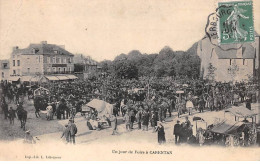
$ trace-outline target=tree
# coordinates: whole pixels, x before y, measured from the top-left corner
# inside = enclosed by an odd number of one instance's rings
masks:
[[[236,60],[233,60],[230,67],[228,68],[228,72],[231,77],[232,81],[233,84],[234,82],[234,81],[237,75],[238,70],[239,72],[239,67],[236,63]]]
[[[130,62],[126,60],[124,61],[119,61],[115,62],[115,68],[114,66],[115,70],[114,68],[115,76],[118,78],[122,78],[127,79],[138,78],[138,69],[135,65]]]
[[[215,80],[215,72],[217,68],[216,68],[211,64],[213,63],[209,63],[209,64],[208,68],[207,66],[208,72],[206,76],[206,78],[209,82],[213,83]]]

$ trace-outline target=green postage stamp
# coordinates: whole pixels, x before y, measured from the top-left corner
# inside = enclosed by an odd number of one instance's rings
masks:
[[[218,11],[219,22],[218,29],[219,27],[218,32],[219,43],[222,44],[239,43],[250,42],[254,42],[254,32],[253,11],[252,1],[230,1],[228,2],[219,2],[218,5],[219,10]]]

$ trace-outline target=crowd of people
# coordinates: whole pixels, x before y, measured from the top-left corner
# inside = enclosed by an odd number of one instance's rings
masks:
[[[172,117],[172,112],[177,112],[178,118],[187,113],[191,116],[194,111],[205,112],[206,110],[211,111],[219,111],[234,105],[245,102],[248,109],[251,110],[251,102],[256,100],[258,96],[256,90],[259,90],[258,85],[242,82],[233,84],[231,83],[223,83],[219,82],[211,83],[201,80],[188,79],[158,78],[153,78],[143,77],[138,80],[134,79],[99,78],[92,80],[54,81],[47,83],[39,83],[29,86],[24,83],[15,83],[1,82],[2,93],[1,106],[5,115],[5,119],[9,118],[12,125],[15,115],[15,109],[8,108],[8,103],[13,103],[18,104],[24,101],[26,96],[30,99],[34,99],[35,113],[36,117],[40,117],[40,111],[46,111],[47,115],[47,120],[53,120],[55,115],[57,119],[73,119],[76,113],[82,112],[82,106],[93,99],[100,99],[114,105],[113,113],[113,117],[122,116],[126,126],[126,130],[131,131],[136,121],[138,128],[148,132],[148,126],[151,126],[154,132],[159,132],[161,137],[163,133],[163,123],[167,117]],[[186,119],[185,123],[178,125],[181,132],[186,134],[180,134],[177,129],[173,134],[177,134],[176,143],[187,142],[187,139],[193,135],[190,131],[191,126]],[[35,95],[34,91],[41,87],[49,91],[39,95]],[[92,110],[91,114],[96,116],[90,118],[97,118],[97,112]],[[116,134],[116,129],[115,127],[112,134]],[[109,118],[113,124],[115,119]],[[160,137],[162,139],[158,142],[162,143],[164,139]]]

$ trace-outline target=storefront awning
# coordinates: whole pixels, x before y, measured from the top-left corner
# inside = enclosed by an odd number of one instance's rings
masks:
[[[7,79],[10,81],[17,81],[21,78],[18,76],[11,76]]]
[[[23,81],[29,82],[32,77],[33,76],[23,76],[21,77],[21,81],[25,82]]]
[[[41,77],[37,76],[35,77],[33,77],[29,80],[32,82],[36,82],[40,81]]]
[[[65,76],[58,76],[56,77],[60,80],[69,80],[69,78]]]
[[[48,80],[53,81],[59,81],[60,79],[55,76],[45,76]]]
[[[65,75],[70,79],[76,79],[79,78],[74,75]]]

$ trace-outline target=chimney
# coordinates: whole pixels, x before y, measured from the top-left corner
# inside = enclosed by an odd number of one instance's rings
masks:
[[[47,41],[42,41],[41,44],[46,45],[47,43]]]
[[[14,48],[13,46],[13,51],[19,49],[18,45],[17,47],[16,45]]]

